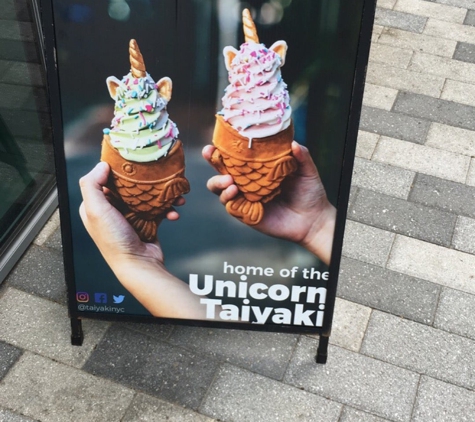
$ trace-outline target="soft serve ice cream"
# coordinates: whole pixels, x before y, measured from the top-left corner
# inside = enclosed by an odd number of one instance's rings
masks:
[[[111,124],[111,130],[105,128],[105,133],[110,135],[112,146],[117,149],[123,158],[138,162],[147,162],[156,160],[166,155],[170,149],[179,132],[174,122],[170,119],[166,108],[168,101],[166,95],[159,94],[164,87],[171,92],[171,79],[163,78],[156,84],[149,74],[144,71],[135,75],[132,70],[120,81],[114,76],[107,78],[107,82],[111,96],[115,100],[114,117]]]
[[[183,147],[181,141],[177,139],[178,131],[174,122],[169,119],[166,107],[171,98],[172,84],[170,78],[164,77],[156,84],[146,71],[142,55],[135,40],[131,40],[129,46],[129,55],[131,70],[122,80],[112,77],[107,78],[107,84],[111,97],[115,100],[114,115],[111,127],[104,130],[101,159],[110,165],[111,170],[109,187],[116,198],[121,202],[118,207],[143,241],[152,242],[156,239],[158,224],[172,207],[176,199],[190,190],[189,184],[184,175],[185,168]]]
[[[292,154],[293,127],[287,87],[282,78],[280,68],[284,65],[287,48],[285,41],[277,41],[269,48],[259,42],[255,25],[248,9],[243,10],[243,28],[246,42],[237,50],[232,47],[226,47],[223,52],[228,73],[229,84],[222,99],[223,108],[216,116],[216,123],[212,142],[216,148],[211,157],[212,164],[223,174],[230,174],[239,190],[238,195],[226,203],[227,212],[248,225],[258,225],[264,216],[264,205],[280,194],[282,181],[296,170],[298,164]]]
[[[229,84],[222,99],[223,108],[220,113],[229,124],[243,136],[250,139],[271,136],[289,127],[291,120],[291,112],[290,101],[287,86],[282,78],[280,69],[283,64],[284,60],[273,48],[267,49],[265,45],[252,41],[242,44],[239,51],[227,46],[224,52],[225,56],[231,55],[227,64],[229,79]],[[285,42],[281,41],[277,44],[282,52],[287,49]]]

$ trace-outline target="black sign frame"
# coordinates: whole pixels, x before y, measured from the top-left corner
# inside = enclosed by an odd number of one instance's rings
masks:
[[[369,54],[375,9],[375,0],[362,0],[363,5],[351,96],[351,104],[348,111],[346,138],[342,161],[340,184],[338,192],[336,225],[332,249],[331,262],[329,268],[330,278],[328,283],[324,317],[322,327],[300,327],[292,325],[262,325],[200,320],[187,320],[146,316],[119,315],[89,312],[78,312],[76,298],[76,287],[74,267],[71,215],[77,209],[71,209],[68,193],[66,159],[64,148],[64,131],[62,109],[62,101],[58,68],[57,49],[53,0],[42,0],[42,17],[45,39],[47,74],[52,114],[55,151],[55,157],[59,198],[66,282],[68,290],[69,315],[72,329],[71,344],[82,345],[84,335],[81,322],[82,318],[89,318],[116,321],[127,321],[178,324],[224,328],[297,333],[312,333],[320,335],[318,351],[316,357],[317,363],[325,363],[327,359],[327,348],[332,325],[344,232],[359,122],[361,112],[365,77]]]

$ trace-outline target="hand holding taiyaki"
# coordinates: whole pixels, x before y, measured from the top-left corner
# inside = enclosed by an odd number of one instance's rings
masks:
[[[297,169],[292,177],[283,182],[284,186],[281,194],[272,201],[265,204],[265,211],[262,219],[253,228],[267,235],[298,243],[321,259],[324,263],[329,264],[331,255],[336,215],[336,210],[328,199],[317,169],[307,149],[294,141],[291,145],[292,154],[297,164]],[[221,203],[226,206],[241,194],[238,186],[231,175],[218,175],[209,179],[207,186],[209,190],[219,196]],[[203,149],[203,157],[213,165],[212,156],[216,151],[216,147],[209,145]]]

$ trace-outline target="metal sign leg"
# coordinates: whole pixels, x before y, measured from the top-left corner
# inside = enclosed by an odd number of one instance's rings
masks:
[[[319,343],[316,356],[315,359],[318,364],[324,364],[327,362],[328,350],[329,338],[330,337],[321,335],[319,339]]]
[[[76,346],[80,346],[83,344],[84,336],[82,328],[82,322],[80,319],[74,318],[70,318],[71,322],[71,344]]]

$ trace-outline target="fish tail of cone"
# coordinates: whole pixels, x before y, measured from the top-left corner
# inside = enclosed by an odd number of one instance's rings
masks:
[[[244,223],[251,226],[256,225],[261,221],[264,215],[264,210],[263,206],[261,202],[252,202],[248,200],[243,196],[239,196],[234,199],[227,202],[226,207],[227,212],[231,215],[242,221]]]
[[[256,27],[251,15],[250,11],[247,8],[243,10],[242,14],[243,26],[243,30],[246,43],[247,42],[253,42],[258,44],[259,40]]]
[[[129,56],[131,67],[131,71],[132,75],[136,78],[142,78],[146,76],[146,69],[143,57],[141,53],[137,42],[135,39],[131,39],[129,43]]]
[[[129,223],[134,229],[138,235],[141,240],[145,242],[150,243],[155,241],[157,237],[158,223],[157,219],[152,220],[148,220],[144,219],[137,213],[132,212],[125,215],[125,217]]]

